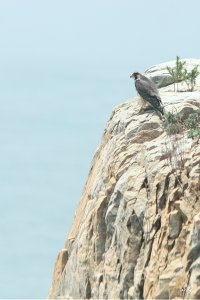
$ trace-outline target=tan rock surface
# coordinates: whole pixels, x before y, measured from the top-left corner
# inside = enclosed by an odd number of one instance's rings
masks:
[[[187,138],[187,133],[178,136],[176,144],[180,147],[184,160],[184,169],[181,173],[178,168],[180,158],[173,158],[171,145],[173,141],[163,132],[160,119],[152,110],[139,114],[136,98],[115,108],[104,132],[101,143],[94,157],[89,175],[65,247],[58,256],[51,288],[49,294],[49,299],[120,299],[184,299],[191,299],[200,298],[200,145]],[[194,92],[178,93],[161,91],[161,95],[167,111],[175,109],[181,112],[184,119],[192,111],[200,107],[200,90]],[[174,160],[170,165],[169,161],[170,154]]]

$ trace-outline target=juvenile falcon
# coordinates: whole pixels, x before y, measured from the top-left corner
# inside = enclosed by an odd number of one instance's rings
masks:
[[[137,72],[134,72],[130,77],[130,78],[134,78],[135,82],[135,86],[138,93],[143,99],[144,100],[151,104],[151,105],[155,110],[158,114],[158,111],[163,117],[164,115],[164,109],[158,90],[156,86],[152,80]]]

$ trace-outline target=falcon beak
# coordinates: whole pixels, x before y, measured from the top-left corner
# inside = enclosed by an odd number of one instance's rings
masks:
[[[134,77],[133,74],[129,77],[132,78]]]

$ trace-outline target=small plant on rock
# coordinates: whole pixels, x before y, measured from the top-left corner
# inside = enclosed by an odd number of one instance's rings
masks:
[[[162,124],[163,129],[166,131],[167,135],[171,135],[180,133],[182,130],[183,129],[182,122],[178,113],[169,112],[165,114],[165,118]]]
[[[188,136],[188,137],[193,139],[198,138],[199,141],[200,135],[200,109],[199,109],[197,110],[193,113],[191,113],[186,121],[186,128],[189,129]]]
[[[174,93],[176,90],[176,84],[177,86],[177,92],[178,90],[178,83],[182,81],[183,80],[185,75],[185,71],[184,66],[186,63],[185,61],[181,61],[179,56],[177,56],[176,59],[176,66],[173,68],[167,67],[167,69],[170,75],[171,75],[174,82]]]
[[[200,139],[200,109],[199,109],[189,115],[187,119],[183,120],[180,118],[180,114],[175,112],[169,112],[165,114],[165,118],[163,121],[162,126],[166,133],[166,153],[169,153],[168,160],[169,165],[171,165],[172,169],[179,170],[181,171],[184,168],[185,158],[184,150],[185,152],[186,134],[186,130],[189,138],[196,139],[198,143]]]
[[[166,144],[165,142],[167,156],[168,156],[167,160],[169,165],[170,165],[173,170],[176,170],[176,177],[178,178],[177,172],[182,170],[184,166],[184,129],[184,125],[180,117],[179,113],[175,112],[169,112],[165,114],[165,118],[162,124],[162,126],[166,133]]]
[[[184,80],[186,83],[188,87],[189,92],[190,91],[193,91],[196,84],[196,79],[200,73],[198,69],[198,66],[196,66],[190,71],[192,72],[188,72],[185,68],[184,73]]]
[[[195,66],[189,73],[188,71],[185,67],[186,63],[186,61],[181,61],[180,57],[178,55],[176,58],[176,64],[174,68],[168,67],[167,68],[167,69],[169,73],[172,77],[174,84],[174,92],[177,91],[178,91],[178,83],[182,81],[185,81],[186,85],[187,83],[188,91],[193,91],[196,84],[196,79],[200,73],[198,69],[198,66]]]

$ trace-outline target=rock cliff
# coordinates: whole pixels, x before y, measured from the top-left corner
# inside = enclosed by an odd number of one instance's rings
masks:
[[[138,96],[114,108],[103,135],[101,143],[94,157],[87,182],[78,206],[72,227],[64,248],[59,253],[55,267],[52,284],[49,294],[49,299],[100,299],[179,299],[188,299],[200,298],[200,146],[197,142],[187,138],[187,132],[170,137],[163,131],[159,117],[152,111],[138,112]],[[183,119],[200,107],[200,91],[199,78],[194,92],[184,92],[174,93],[171,79],[166,70],[168,63],[156,66],[146,71],[147,75],[157,82],[166,111],[177,110]],[[200,60],[191,60],[187,59],[188,67],[200,65]],[[181,170],[179,166],[180,159],[184,164]],[[182,83],[181,87],[183,91],[185,87]]]

